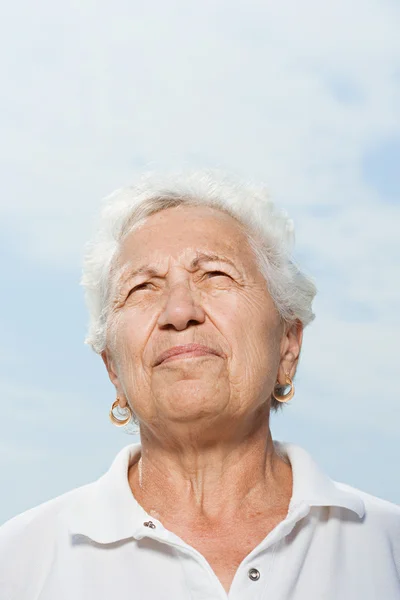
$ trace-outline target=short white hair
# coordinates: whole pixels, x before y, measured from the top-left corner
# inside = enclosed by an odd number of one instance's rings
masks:
[[[81,282],[85,289],[85,297],[89,312],[89,326],[85,342],[100,354],[106,347],[108,321],[110,310],[110,300],[113,277],[122,242],[129,233],[149,216],[168,208],[183,205],[206,205],[227,213],[236,219],[244,228],[249,244],[253,251],[259,268],[267,283],[269,292],[282,319],[289,324],[299,319],[305,328],[313,319],[312,302],[317,290],[311,278],[300,271],[292,257],[294,238],[294,227],[286,212],[278,210],[271,201],[266,189],[249,183],[235,181],[225,175],[211,171],[181,174],[159,175],[151,173],[143,174],[134,185],[117,190],[105,199],[97,231],[92,241],[87,243]]]

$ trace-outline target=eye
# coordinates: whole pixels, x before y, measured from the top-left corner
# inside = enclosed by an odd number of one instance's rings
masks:
[[[221,276],[229,277],[230,276],[226,273],[222,271],[214,270],[216,271],[211,271],[206,273],[205,275],[208,277],[208,276],[212,277],[216,277]]]
[[[143,282],[143,283],[136,286],[131,289],[128,294],[128,297],[134,292],[145,289],[147,289],[147,286],[153,285],[152,284],[147,282]]]

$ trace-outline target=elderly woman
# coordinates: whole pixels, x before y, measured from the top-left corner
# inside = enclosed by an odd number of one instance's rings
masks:
[[[269,424],[270,413],[292,398],[304,327],[314,318],[311,307],[316,287],[291,260],[293,226],[284,214],[277,211],[262,190],[213,178],[207,173],[162,180],[145,175],[137,185],[112,194],[104,208],[98,234],[88,248],[83,278],[90,315],[88,342],[103,359],[116,393],[109,416],[116,425],[139,424],[141,443],[125,446],[102,478],[12,518],[0,530],[0,596],[2,600],[161,600],[274,599],[285,600],[398,600],[400,596],[400,508],[329,478],[302,447],[272,440]]]

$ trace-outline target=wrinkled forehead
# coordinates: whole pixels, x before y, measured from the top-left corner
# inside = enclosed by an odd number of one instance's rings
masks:
[[[239,268],[252,271],[257,268],[254,254],[248,242],[245,226],[229,214],[208,206],[179,206],[163,210],[146,218],[129,232],[121,244],[116,264],[118,272],[122,275],[126,269],[138,269],[144,264],[152,264],[161,267],[171,261],[178,261],[189,267],[199,254],[208,254],[216,258],[220,257],[232,261]]]

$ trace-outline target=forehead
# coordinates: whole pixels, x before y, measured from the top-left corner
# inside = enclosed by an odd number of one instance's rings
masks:
[[[208,206],[179,206],[163,210],[147,218],[127,236],[122,245],[118,261],[121,266],[128,263],[135,264],[154,259],[158,261],[169,258],[180,259],[194,254],[199,251],[219,252],[235,260],[245,263],[254,263],[254,256],[248,244],[243,226],[234,218],[226,213]]]

